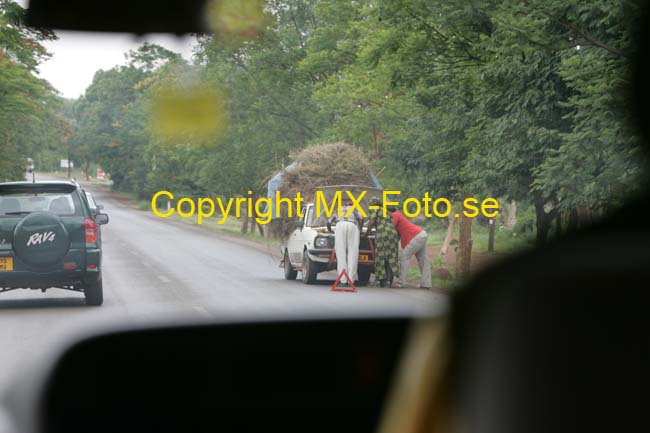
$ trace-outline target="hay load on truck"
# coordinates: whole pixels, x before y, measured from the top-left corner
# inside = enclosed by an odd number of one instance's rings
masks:
[[[334,250],[334,234],[327,231],[327,218],[323,205],[318,208],[314,202],[317,190],[328,204],[332,203],[336,193],[340,191],[343,198],[347,198],[347,191],[357,197],[365,190],[365,196],[359,203],[367,214],[370,199],[374,196],[381,196],[382,192],[381,187],[370,169],[370,164],[359,149],[347,143],[335,143],[309,147],[293,155],[294,162],[273,178],[269,183],[268,196],[273,197],[278,190],[283,197],[294,197],[298,191],[305,200],[300,217],[288,217],[286,208],[279,211],[282,216],[273,221],[274,233],[282,239],[281,245],[282,265],[286,279],[294,280],[301,271],[303,283],[312,284],[317,280],[318,273],[336,269],[337,262]],[[358,269],[358,279],[361,284],[367,283],[374,270],[374,234],[360,238]],[[361,231],[365,233],[365,226]]]

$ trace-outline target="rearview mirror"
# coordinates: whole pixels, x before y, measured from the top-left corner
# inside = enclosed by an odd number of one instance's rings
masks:
[[[175,34],[206,33],[205,6],[206,0],[114,0],[110,2],[94,2],[83,0],[30,0],[27,12],[27,22],[31,27],[81,31],[122,32],[141,34],[162,32]]]
[[[301,229],[301,231],[304,226],[304,220],[300,219],[298,220],[296,220],[296,224],[297,228]]]
[[[109,221],[109,216],[106,214],[100,213],[95,216],[95,222],[99,225],[104,225],[108,223]]]

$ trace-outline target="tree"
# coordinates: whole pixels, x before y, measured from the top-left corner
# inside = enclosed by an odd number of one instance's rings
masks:
[[[181,61],[179,55],[154,44],[145,43],[137,49],[126,54],[127,64],[96,73],[93,81],[84,94],[75,104],[74,113],[76,128],[73,141],[76,155],[88,166],[91,161],[98,163],[110,174],[116,189],[143,193],[147,174],[152,167],[146,156],[149,139],[148,122],[144,98],[145,91],[156,71],[168,63]]]
[[[497,197],[535,208],[537,242],[546,242],[552,224],[567,221],[567,215],[598,215],[623,202],[641,174],[638,139],[627,126],[629,113],[619,91],[627,84],[631,35],[638,13],[638,0],[623,3],[611,0],[586,3],[575,0],[492,0],[480,2],[428,0],[283,0],[266,2],[266,27],[256,26],[254,39],[232,41],[217,37],[201,36],[192,64],[163,48],[147,44],[127,56],[127,65],[98,73],[93,84],[75,107],[76,135],[74,145],[79,158],[96,158],[112,173],[116,187],[146,195],[155,189],[172,186],[186,193],[226,196],[263,193],[265,181],[286,163],[291,151],[317,142],[346,140],[362,147],[382,172],[382,185],[412,195],[450,198],[456,204],[470,196]],[[186,88],[189,82],[221,96],[229,121],[221,136],[209,140],[188,134],[169,146],[149,131],[148,103],[167,89]],[[463,224],[464,248],[471,243],[471,225]]]
[[[636,138],[626,126],[627,112],[615,95],[620,95],[629,66],[630,34],[636,3],[630,2],[624,7],[613,1],[603,1],[596,4],[560,1],[500,1],[464,4],[453,2],[426,2],[415,0],[385,0],[377,3],[380,16],[391,25],[375,48],[377,56],[393,67],[393,81],[396,86],[411,91],[421,106],[410,123],[412,133],[405,141],[394,145],[397,170],[406,167],[418,187],[461,198],[471,192],[534,202],[537,216],[537,238],[540,243],[546,240],[551,223],[560,211],[582,206],[598,209],[612,202],[623,200],[624,184],[638,177],[641,167],[634,157],[639,153]]]
[[[27,157],[32,156],[48,143],[56,141],[60,131],[57,127],[56,112],[59,101],[49,83],[34,76],[37,65],[49,56],[40,42],[55,39],[54,35],[51,31],[31,29],[24,26],[25,10],[17,4],[9,1],[0,1],[0,154],[0,180],[15,180],[24,178]]]
[[[197,53],[199,64],[204,68],[202,75],[204,85],[220,89],[227,101],[226,105],[230,120],[227,137],[217,145],[212,146],[198,169],[200,183],[209,191],[217,195],[235,195],[246,194],[249,189],[261,194],[265,189],[265,182],[282,163],[292,149],[300,148],[319,137],[319,127],[315,118],[319,109],[311,101],[313,78],[309,72],[300,68],[300,63],[306,56],[307,41],[316,28],[313,1],[296,0],[287,2],[270,1],[268,5],[272,19],[262,38],[235,45],[213,38],[203,38]]]

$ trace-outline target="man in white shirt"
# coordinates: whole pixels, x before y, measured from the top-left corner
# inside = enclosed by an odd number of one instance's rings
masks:
[[[349,210],[353,207],[351,202],[347,202],[341,209],[341,215],[333,215],[328,219],[327,228],[331,232],[331,224],[336,221],[335,232],[335,249],[337,261],[337,272],[339,276],[344,269],[353,283],[357,277],[357,272],[360,237],[360,229],[363,225],[363,220],[356,208],[348,215]],[[348,282],[344,275],[340,282],[343,286],[347,286]]]

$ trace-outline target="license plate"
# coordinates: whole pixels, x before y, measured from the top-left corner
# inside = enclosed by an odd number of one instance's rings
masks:
[[[369,256],[367,255],[359,255],[359,260],[357,261],[362,262],[368,262],[369,260]]]
[[[0,257],[0,272],[3,271],[13,271],[13,258],[11,257]]]

